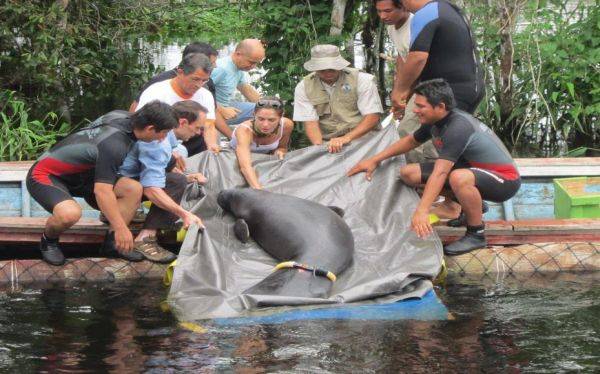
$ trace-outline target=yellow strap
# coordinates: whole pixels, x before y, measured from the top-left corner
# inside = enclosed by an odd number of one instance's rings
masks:
[[[303,264],[300,264],[294,261],[287,261],[279,263],[275,266],[274,271],[286,268],[298,268],[303,269],[309,271],[313,271],[317,270],[313,267],[308,266]],[[327,277],[331,282],[335,282],[337,279],[336,275],[330,271],[327,271],[325,277]]]
[[[296,263],[293,261],[285,261],[287,262],[282,262],[276,265],[274,269],[274,271],[286,268],[293,268]]]
[[[191,322],[180,322],[179,325],[180,327],[185,329],[196,333],[203,334],[207,332],[207,330],[203,327],[195,323]]]
[[[176,266],[177,260],[175,260],[169,264],[163,277],[163,284],[168,287],[171,285],[175,266]]]
[[[326,277],[327,275],[327,277],[331,282],[335,282],[337,279],[336,275],[333,273],[329,271],[328,270]]]

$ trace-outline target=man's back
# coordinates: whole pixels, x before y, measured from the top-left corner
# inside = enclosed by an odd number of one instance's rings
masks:
[[[243,71],[238,69],[233,62],[231,57],[226,57],[217,60],[217,66],[211,74],[211,78],[213,81],[215,86],[216,100],[219,105],[229,106],[231,99],[233,93],[238,86],[242,84],[248,83],[246,73]]]
[[[125,157],[131,145],[135,140],[131,126],[130,113],[123,111],[112,111],[92,122],[89,126],[70,135],[55,145],[39,158],[38,164],[43,165],[43,171],[59,178],[69,185],[76,186],[90,181],[112,183],[116,181],[116,174],[119,166]]]
[[[416,12],[412,20],[411,29],[411,52],[425,52],[429,54],[426,64],[419,78],[420,82],[436,78],[443,78],[449,83],[453,90],[458,104],[461,109],[471,112],[475,108],[466,107],[474,105],[483,90],[483,82],[478,74],[474,52],[474,46],[468,26],[460,13],[451,5],[445,1],[432,1]]]

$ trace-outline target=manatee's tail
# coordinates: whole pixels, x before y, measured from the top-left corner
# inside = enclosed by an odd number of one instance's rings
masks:
[[[333,282],[326,277],[315,275],[313,272],[291,268],[277,270],[273,273],[257,284],[244,291],[243,294],[251,295],[257,298],[259,307],[281,305],[293,305],[294,301],[286,298],[313,298],[325,299],[329,297]]]

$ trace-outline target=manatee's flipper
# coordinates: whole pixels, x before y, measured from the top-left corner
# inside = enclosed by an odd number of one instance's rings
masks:
[[[337,215],[343,218],[345,213],[345,212],[342,208],[335,206],[328,206],[328,208],[335,212]]]
[[[238,219],[235,221],[234,228],[234,233],[236,237],[239,240],[243,243],[246,243],[250,237],[249,228],[246,222],[242,219]]]

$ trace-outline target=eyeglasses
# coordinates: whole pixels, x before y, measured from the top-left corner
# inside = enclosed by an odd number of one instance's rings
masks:
[[[267,107],[277,109],[279,109],[283,107],[283,103],[279,100],[275,100],[261,99],[256,104],[256,106],[260,108]]]

